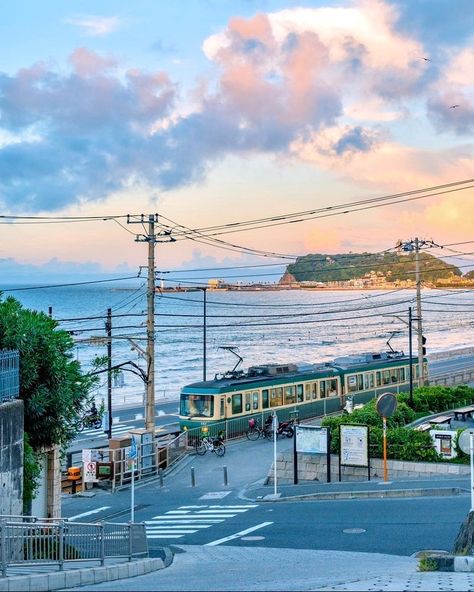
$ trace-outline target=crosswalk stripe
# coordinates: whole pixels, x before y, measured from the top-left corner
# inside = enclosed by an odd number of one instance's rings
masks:
[[[210,528],[214,524],[197,524],[193,523],[185,524],[178,524],[174,525],[174,524],[155,522],[151,523],[152,522],[146,522],[146,526],[147,530],[162,529],[175,529],[188,528],[192,526],[192,528],[201,529]]]
[[[246,505],[231,505],[227,506],[219,505],[197,505],[181,506],[176,510],[170,510],[163,514],[154,516],[151,520],[145,521],[147,537],[151,539],[164,538],[180,538],[186,534],[192,534],[198,532],[203,529],[209,528],[215,524],[223,522],[228,518],[232,518],[248,511],[252,508],[258,507],[258,504],[248,504]]]

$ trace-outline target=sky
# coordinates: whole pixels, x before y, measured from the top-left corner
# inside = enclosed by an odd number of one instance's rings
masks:
[[[0,30],[0,212],[1,216],[102,216],[155,213],[169,227],[201,228],[320,208],[467,180],[474,177],[474,11],[472,0],[403,0],[188,0],[170,3],[158,0],[110,1],[19,0],[1,7]],[[354,213],[220,236],[223,241],[266,253],[266,257],[210,244],[200,235],[170,243],[165,236],[155,249],[159,269],[171,270],[285,261],[269,257],[268,253],[299,255],[310,253],[374,252],[393,247],[397,241],[421,237],[442,245],[474,240],[474,189],[467,189]],[[146,244],[133,241],[140,228],[123,220],[52,224],[18,224],[18,219],[1,225],[0,276],[4,282],[22,278],[51,278],[60,275],[82,276],[133,272],[146,263]],[[461,253],[474,251],[472,243],[458,248]]]

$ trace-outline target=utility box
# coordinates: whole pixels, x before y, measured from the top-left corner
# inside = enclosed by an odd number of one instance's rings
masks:
[[[139,456],[140,470],[142,471],[152,470],[155,464],[153,445],[153,437],[152,433],[142,428],[137,428],[129,431],[130,436],[134,436],[139,450]]]

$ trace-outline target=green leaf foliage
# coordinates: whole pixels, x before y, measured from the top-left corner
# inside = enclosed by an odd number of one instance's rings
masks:
[[[20,351],[20,395],[25,405],[25,427],[31,447],[37,451],[56,445],[64,447],[72,440],[76,432],[75,426],[78,418],[83,414],[83,407],[88,403],[88,394],[96,379],[82,373],[79,362],[74,359],[73,352],[74,344],[72,338],[67,332],[58,329],[58,323],[43,313],[24,308],[16,299],[10,297],[0,302],[0,349],[15,349]]]
[[[41,471],[38,455],[33,449],[30,444],[28,434],[24,433],[24,451],[23,474],[23,502],[24,512],[29,513],[28,510],[39,486],[39,479]]]

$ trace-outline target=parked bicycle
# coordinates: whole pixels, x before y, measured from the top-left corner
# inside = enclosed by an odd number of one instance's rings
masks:
[[[249,421],[249,427],[246,432],[246,436],[249,440],[254,441],[260,438],[260,437],[265,438],[270,437],[266,429],[261,427],[259,423],[253,417]]]
[[[213,452],[220,457],[224,456],[226,450],[223,442],[223,438],[220,433],[216,438],[214,438],[207,436],[204,437],[197,442],[195,446],[196,453],[199,455],[205,455],[207,451]]]

